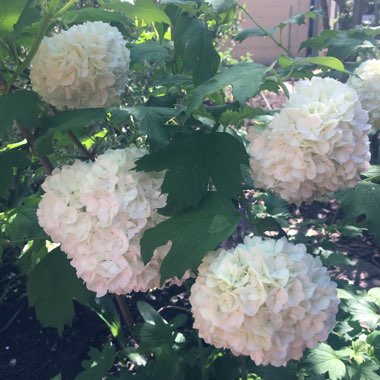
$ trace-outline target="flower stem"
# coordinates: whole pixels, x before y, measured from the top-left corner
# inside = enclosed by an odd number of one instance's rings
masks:
[[[7,93],[11,88],[11,87],[15,81],[25,69],[31,62],[36,53],[37,52],[41,42],[45,35],[51,20],[52,20],[53,16],[48,10],[46,10],[40,26],[39,30],[30,50],[23,62],[20,63],[16,69],[12,77],[9,81],[7,85]]]
[[[206,366],[206,359],[204,355],[203,346],[201,338],[198,335],[198,345],[200,357],[201,375],[201,379],[204,380],[209,380],[208,374]]]
[[[71,0],[63,6],[58,12],[56,12],[55,16],[58,16],[62,14],[68,10],[73,4],[77,2],[77,0]]]
[[[134,330],[135,326],[132,316],[129,310],[126,302],[124,296],[119,295],[115,295],[122,316],[125,322],[132,337],[137,341]]]
[[[290,51],[279,41],[275,38],[274,38],[272,34],[268,33],[268,31],[259,24],[250,14],[243,6],[237,3],[237,7],[241,9],[252,22],[268,37],[280,48],[285,51],[288,55],[289,56],[294,58],[294,57]]]
[[[240,365],[241,379],[244,380],[248,380],[248,373],[247,364],[247,360],[246,356],[241,356],[239,357]]]

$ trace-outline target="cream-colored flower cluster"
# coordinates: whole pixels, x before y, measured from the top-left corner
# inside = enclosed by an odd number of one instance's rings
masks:
[[[106,23],[97,21],[98,22],[87,22],[81,25],[76,25],[51,37],[44,38],[32,62],[32,67],[30,75],[33,90],[39,94],[46,102],[53,105],[59,109],[68,108],[87,108],[106,107],[112,105],[116,99],[124,90],[126,83],[130,60],[130,53],[120,32],[115,28]]]
[[[334,325],[339,301],[337,297],[336,284],[331,281],[326,268],[322,266],[321,261],[306,253],[306,247],[302,244],[293,245],[284,238],[278,240],[246,237],[244,243],[231,250],[220,249],[207,255],[199,268],[199,274],[191,290],[190,301],[195,322],[194,326],[204,340],[218,348],[229,348],[234,355],[249,355],[256,364],[282,366],[292,359],[299,359],[306,347],[311,348],[316,346],[318,342],[326,340],[330,331]]]
[[[363,108],[369,112],[369,121],[372,126],[376,128],[380,128],[380,60],[373,59],[363,62],[354,72],[355,76],[351,76],[348,81],[347,84],[354,88],[357,92],[361,101]]]
[[[157,248],[151,261],[145,266],[140,256],[140,240],[144,231],[163,220],[156,210],[166,205],[166,195],[161,195],[161,186],[163,179],[163,173],[147,173],[134,171],[135,160],[145,154],[146,150],[131,146],[122,150],[109,150],[98,157],[94,163],[75,161],[73,165],[67,165],[53,171],[53,174],[46,179],[42,186],[45,192],[40,202],[37,213],[39,223],[55,243],[61,243],[61,247],[71,260],[71,264],[76,268],[77,275],[85,281],[88,288],[101,296],[108,292],[122,294],[134,291],[145,291],[160,285],[159,266],[171,246],[170,242],[164,246]]]
[[[298,203],[312,201],[316,196],[353,186],[360,180],[360,173],[368,170],[370,156],[368,134],[370,127],[367,114],[362,108],[356,92],[347,85],[330,78],[321,78],[315,77],[310,80],[298,82],[285,108],[275,115],[268,128],[262,131],[252,128],[247,137],[249,141],[250,164],[252,169],[256,186],[260,188],[271,189],[281,196],[285,201]]]

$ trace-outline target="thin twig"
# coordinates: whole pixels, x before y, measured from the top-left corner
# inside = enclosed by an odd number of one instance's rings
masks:
[[[90,152],[80,141],[76,136],[70,128],[67,132],[67,133],[69,137],[73,142],[85,155],[88,158],[93,162],[95,161],[95,157],[94,153]]]
[[[209,379],[208,372],[206,366],[206,362],[203,349],[203,345],[200,337],[198,337],[198,345],[200,357],[201,375],[201,379],[203,380],[207,380]]]
[[[116,294],[116,298],[120,311],[125,322],[132,337],[137,341],[134,330],[135,326],[132,316],[129,310],[126,302],[124,297]]]
[[[238,8],[240,8],[253,23],[268,37],[280,48],[286,52],[290,57],[294,58],[294,57],[290,51],[280,42],[269,33],[268,32],[265,28],[260,25],[250,14],[243,6],[237,3]]]

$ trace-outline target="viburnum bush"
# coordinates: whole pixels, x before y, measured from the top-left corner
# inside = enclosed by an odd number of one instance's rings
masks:
[[[378,131],[380,112],[378,28],[360,27],[344,31],[330,30],[303,42],[299,49],[310,48],[322,51],[315,56],[293,57],[277,37],[288,24],[299,25],[323,15],[314,10],[296,15],[267,31],[241,5],[231,0],[99,0],[95,2],[6,0],[0,1],[0,260],[10,288],[16,271],[25,276],[27,301],[43,327],[56,327],[60,333],[73,321],[76,301],[88,307],[106,323],[114,338],[99,351],[93,348],[76,379],[131,379],[184,380],[285,379],[380,380],[379,287],[366,291],[339,279],[332,266],[351,262],[336,251],[328,239],[315,240],[306,234],[290,234],[290,211],[301,205],[335,200],[337,209],[330,228],[344,235],[353,232],[370,234],[380,243],[380,177]],[[248,16],[260,28],[243,30],[233,36],[237,42],[257,35],[269,37],[284,51],[271,65],[227,59],[216,38],[228,29],[238,14]],[[126,301],[139,292],[148,293],[171,286],[184,286],[186,307],[169,305],[157,310],[144,301],[136,304],[143,321],[136,325]],[[288,98],[280,110],[251,107],[250,98],[272,91]],[[160,314],[169,307],[176,316],[167,320]],[[289,81],[297,81],[290,94]],[[9,262],[15,270],[6,274]]]

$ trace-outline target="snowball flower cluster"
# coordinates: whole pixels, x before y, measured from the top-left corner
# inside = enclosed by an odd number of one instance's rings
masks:
[[[310,80],[298,82],[285,108],[275,115],[268,128],[262,131],[252,128],[248,134],[250,161],[256,186],[273,190],[285,200],[299,204],[303,201],[310,202],[316,196],[353,186],[360,180],[360,173],[368,170],[370,157],[368,133],[370,129],[367,112],[362,109],[358,96],[354,89],[333,79],[315,77]]]
[[[322,266],[321,261],[306,253],[306,247],[302,244],[293,245],[284,238],[278,240],[246,237],[244,243],[231,250],[220,249],[207,255],[199,266],[199,274],[191,290],[190,301],[195,322],[194,326],[204,340],[218,348],[229,348],[234,355],[249,355],[256,364],[282,366],[292,359],[299,359],[306,347],[311,348],[316,346],[318,342],[326,340],[330,331],[334,325],[339,302],[335,283],[331,281],[326,268]]]
[[[155,250],[152,260],[145,266],[140,255],[140,240],[144,231],[163,220],[156,210],[166,205],[166,195],[161,195],[161,186],[163,179],[163,173],[146,173],[133,171],[135,160],[145,154],[145,150],[131,146],[123,150],[109,150],[104,154],[99,156],[94,163],[75,161],[73,165],[54,170],[51,176],[47,177],[42,187],[45,192],[40,202],[37,213],[39,223],[55,243],[61,243],[61,247],[71,260],[71,264],[76,268],[77,275],[85,281],[88,288],[101,296],[108,292],[122,294],[134,291],[145,291],[160,285],[159,266],[171,247],[171,242]]]
[[[51,37],[44,38],[32,62],[32,67],[30,75],[33,90],[41,96],[43,100],[59,109],[67,108],[87,108],[106,107],[114,103],[116,97],[123,92],[126,84],[130,60],[130,52],[125,46],[125,42],[120,32],[114,27],[102,22],[87,22],[81,25],[76,25]]]
[[[348,81],[347,84],[354,88],[357,92],[361,101],[363,108],[369,112],[369,121],[371,125],[377,128],[380,128],[380,60],[372,59],[374,60],[368,60],[362,63],[353,73],[359,77],[351,76]]]

